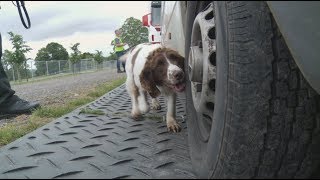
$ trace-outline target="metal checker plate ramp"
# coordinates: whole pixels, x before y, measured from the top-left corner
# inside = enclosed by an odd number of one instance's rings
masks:
[[[159,99],[163,110],[154,111],[150,111],[142,121],[135,121],[128,117],[131,111],[131,101],[123,84],[95,101],[59,118],[36,130],[5,146],[0,149],[0,179],[19,178],[106,178],[141,178],[145,179],[158,178],[189,178],[194,179],[196,177],[192,170],[188,149],[186,123],[184,119],[185,115],[185,101],[184,96],[178,96],[177,101],[177,119],[183,130],[179,133],[171,133],[167,132],[166,124],[162,119],[166,112],[165,98],[162,95]],[[103,110],[106,115],[96,115],[79,113],[83,107]]]

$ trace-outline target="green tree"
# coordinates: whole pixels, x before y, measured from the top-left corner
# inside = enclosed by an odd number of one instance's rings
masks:
[[[7,50],[5,50],[2,56],[2,59],[1,59],[3,67],[7,75],[9,80],[13,80],[14,79],[13,76],[15,76],[11,73],[14,73],[13,70],[11,62],[10,64],[13,54],[11,51]]]
[[[81,53],[79,49],[78,48],[80,44],[81,43],[76,43],[70,47],[73,52],[72,51],[71,55],[70,59],[69,59],[72,64],[72,70],[74,74],[74,65],[80,61],[81,57],[80,58]],[[80,66],[81,65],[77,64],[79,68],[80,71]]]
[[[67,60],[69,59],[69,55],[66,49],[60,44],[55,42],[52,42],[48,44],[47,43],[46,47],[40,49],[37,54],[35,60],[36,61],[35,64],[37,68],[36,74],[38,75],[42,75],[46,74],[47,69],[46,66],[46,62],[44,61],[50,61],[55,60],[52,62],[48,62],[48,72],[49,74],[56,73],[59,71],[59,62],[56,60]],[[67,63],[67,61],[60,61],[60,69],[66,65]]]
[[[104,58],[102,54],[102,51],[96,50],[96,52],[94,56],[94,60],[100,65],[101,65],[102,61],[103,63]],[[102,68],[102,66],[98,66],[100,68]]]
[[[26,43],[21,35],[15,34],[14,33],[10,31],[8,33],[10,37],[9,41],[10,40],[13,46],[13,51],[7,51],[9,54],[8,58],[9,56],[8,63],[12,64],[15,70],[16,68],[18,81],[19,80],[21,80],[21,75],[20,71],[27,68],[25,63],[27,59],[25,55],[25,54],[31,50],[32,50]]]
[[[86,53],[82,53],[80,56],[80,59],[87,59],[94,58],[94,54],[88,52],[84,52]]]
[[[122,37],[123,41],[129,45],[129,47],[131,47],[141,43],[148,42],[148,30],[146,27],[142,26],[142,22],[138,19],[136,19],[132,17],[128,18],[127,18],[121,28],[122,30]]]
[[[13,59],[13,53],[11,51],[7,50],[5,50],[2,57],[2,64],[5,70],[8,71],[12,62],[11,63],[11,59]]]
[[[35,65],[37,69],[35,72],[35,74],[39,76],[42,75],[46,75],[47,72],[46,67],[46,62],[44,61],[49,61],[50,57],[48,52],[47,51],[45,47],[38,50],[38,51],[36,55],[35,61]]]
[[[50,42],[52,43],[49,43],[46,47],[47,52],[49,53],[50,59],[51,60],[67,60],[69,57],[69,55],[66,49],[60,44],[55,42]]]
[[[117,55],[113,52],[111,52],[110,51],[109,56],[106,57],[107,62],[108,61],[112,60],[116,60],[117,59]]]
[[[39,49],[36,55],[35,60],[36,61],[46,61],[50,60],[50,57],[48,52],[47,51],[46,47],[42,47],[44,48]]]

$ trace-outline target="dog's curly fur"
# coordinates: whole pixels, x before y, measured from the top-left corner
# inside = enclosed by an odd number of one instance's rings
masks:
[[[175,119],[175,110],[176,92],[181,92],[185,89],[184,62],[184,58],[175,51],[169,48],[163,47],[159,44],[140,44],[135,47],[129,52],[122,57],[126,59],[126,71],[127,75],[126,86],[128,92],[132,100],[132,109],[131,116],[135,119],[139,119],[143,113],[147,113],[150,110],[147,98],[148,93],[151,96],[152,100],[151,108],[156,109],[160,109],[161,107],[157,99],[160,94],[163,94],[167,99],[168,110],[167,113],[167,125],[169,130],[176,132],[180,130],[180,128]]]

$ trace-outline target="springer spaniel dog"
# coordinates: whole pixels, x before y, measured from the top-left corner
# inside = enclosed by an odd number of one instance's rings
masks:
[[[147,94],[151,95],[151,108],[159,110],[161,107],[157,99],[160,94],[163,94],[167,100],[167,109],[166,120],[168,131],[179,132],[181,129],[175,118],[176,114],[176,92],[184,92],[185,87],[184,57],[183,57],[173,50],[158,44],[143,43],[145,44],[140,44],[134,47],[119,59],[122,61],[126,61],[126,72],[127,76],[126,83],[126,88],[132,100],[132,108],[131,117],[137,121],[143,114],[147,113],[150,109]]]

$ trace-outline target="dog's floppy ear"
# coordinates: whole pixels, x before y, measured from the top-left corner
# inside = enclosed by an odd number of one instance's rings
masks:
[[[140,75],[140,81],[142,86],[149,94],[152,98],[154,98],[158,97],[161,93],[158,88],[157,88],[153,77],[153,73],[151,67],[146,65],[149,65],[147,63]]]

